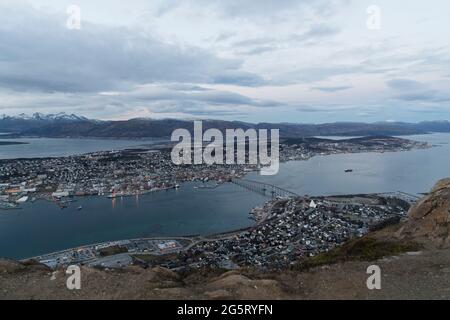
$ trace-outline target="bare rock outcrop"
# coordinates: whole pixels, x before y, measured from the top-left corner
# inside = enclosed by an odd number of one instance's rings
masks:
[[[411,239],[432,245],[442,249],[446,248],[450,248],[450,177],[440,181],[434,186],[430,193],[426,196],[410,210],[408,220],[403,227],[399,230],[398,235],[402,238]]]
[[[11,273],[26,269],[25,268],[25,266],[24,266],[18,262],[10,260],[0,260],[0,273]]]

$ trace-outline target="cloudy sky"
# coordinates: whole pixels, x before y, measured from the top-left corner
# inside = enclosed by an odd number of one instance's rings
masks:
[[[450,2],[446,0],[222,0],[0,0],[0,113],[9,115],[38,112],[48,113],[67,112],[100,119],[125,119],[137,117],[166,118],[211,118],[257,122],[292,122],[315,123],[337,121],[413,121],[450,119]],[[80,29],[76,28],[76,16],[68,8],[75,4],[81,13]]]

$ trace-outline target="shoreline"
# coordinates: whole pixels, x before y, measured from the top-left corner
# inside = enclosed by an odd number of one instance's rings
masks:
[[[431,144],[426,147],[414,147],[409,149],[391,150],[375,151],[377,150],[367,151],[343,152],[328,152],[314,153],[311,157],[299,159],[292,159],[286,158],[281,160],[280,162],[285,163],[293,161],[307,161],[317,156],[321,156],[336,155],[340,154],[344,155],[346,154],[377,153],[391,153],[404,151],[408,151],[428,149],[433,147]],[[239,229],[237,230],[231,230],[227,232],[218,234],[211,235],[205,236],[208,238],[215,238],[225,234],[236,234],[236,232],[246,232]],[[248,168],[243,174],[242,176],[237,175],[237,178],[241,178],[252,172],[258,171],[255,169],[249,170]],[[179,236],[172,236],[168,237],[164,237],[164,239],[168,239],[179,238]],[[156,191],[148,190],[150,191],[138,193],[143,194],[150,193]],[[39,199],[43,199],[51,201],[47,198],[43,197],[35,197]],[[92,246],[92,244],[87,244],[81,247],[74,247],[77,248],[81,248],[85,246]],[[161,191],[173,188],[164,188],[166,189],[155,190],[157,191]],[[69,248],[62,251],[64,252],[70,250],[75,248]],[[256,226],[254,225],[250,227],[242,230],[247,230]],[[128,196],[138,195],[136,194],[129,194]],[[144,238],[147,239],[159,239],[157,238]],[[25,258],[26,261],[31,258]],[[90,195],[85,196],[90,198]],[[376,194],[382,194],[382,192]],[[255,209],[256,207],[252,208]]]
[[[21,262],[36,261],[44,261],[51,256],[59,256],[68,253],[90,250],[98,246],[114,247],[116,244],[128,242],[159,241],[167,242],[174,241],[187,241],[191,243],[173,252],[184,252],[199,244],[229,239],[246,233],[250,231],[255,230],[259,227],[270,221],[276,221],[284,216],[273,217],[269,217],[275,203],[282,199],[277,198],[264,202],[262,207],[254,207],[248,214],[252,217],[248,217],[256,222],[251,226],[218,233],[203,235],[181,235],[154,237],[131,238],[106,241],[95,243],[91,243],[30,257],[17,260]],[[366,198],[394,199],[406,202],[411,206],[421,198],[398,190],[397,192],[374,193],[362,194],[333,195],[327,196],[317,196],[305,198],[301,196],[296,198],[304,201],[312,199],[318,201],[328,201],[333,202],[337,199],[341,199]],[[138,255],[164,255],[172,252],[158,254],[152,253],[142,253],[126,252],[129,256]],[[253,212],[255,209],[262,210],[266,213],[263,217],[259,217]],[[93,259],[77,263],[80,264],[89,264]],[[353,204],[350,200],[349,204]],[[265,207],[269,204],[269,207]]]
[[[407,152],[417,150],[425,150],[433,148],[438,146],[429,143],[413,140],[409,140],[417,145],[415,145],[408,149],[390,150],[392,149],[382,150],[359,151],[331,152],[318,152],[308,157],[300,157],[294,158],[290,157],[280,158],[280,164],[298,161],[308,161],[313,158],[318,157],[324,157],[332,155],[370,154],[394,153],[401,152]],[[250,173],[256,172],[259,170],[253,167],[255,165],[247,164],[243,164],[244,168],[242,172],[238,172],[230,176],[228,180],[224,181],[219,181],[215,180],[216,187],[222,183],[231,181],[233,179],[239,179],[244,178]],[[196,180],[181,180],[175,182],[173,186],[165,187],[155,190],[138,190],[134,193],[123,194],[118,196],[126,197],[162,191],[177,188],[174,186],[178,183],[192,182]],[[157,150],[162,147],[160,145],[156,145],[148,148],[138,148],[140,149],[127,148],[116,151],[118,152],[131,152],[144,153]],[[27,158],[5,159],[0,159],[0,163],[5,162],[14,161],[40,160],[66,158],[71,156],[64,156],[60,157]],[[45,193],[35,195],[36,200],[42,199],[51,201],[51,194]],[[108,151],[98,151],[96,152],[90,152],[77,155],[72,155],[75,156],[84,156],[99,153],[103,153]],[[80,197],[88,197],[103,196],[104,194],[87,194]],[[0,208],[0,212],[3,210],[20,209],[19,207],[9,208]],[[163,145],[163,147],[167,147],[169,145]],[[212,189],[209,186],[205,188]],[[226,164],[221,166],[226,167]]]
[[[53,159],[81,156],[103,152],[115,151],[117,152],[146,150],[147,152],[153,150],[160,150],[172,147],[175,142],[171,141],[169,137],[155,138],[156,137],[138,138],[129,138],[97,137],[49,137],[31,136],[27,137],[6,138],[9,139],[58,139],[87,140],[97,140],[114,141],[112,140],[142,142],[148,139],[152,140],[154,139],[156,144],[148,146],[137,145],[136,147],[131,146],[109,150],[103,150],[84,152],[58,156],[47,156],[37,157],[33,156],[29,157],[5,158],[0,158],[0,162],[7,161]],[[427,146],[416,146],[411,149],[403,150],[372,151],[366,152],[362,151],[339,153],[319,153],[313,156],[320,155],[340,154],[363,153],[368,153],[373,152],[377,153],[406,151],[432,148],[437,146],[427,142],[418,141],[413,139],[409,139],[407,138],[417,136],[417,134],[411,134],[407,135],[385,136],[391,138],[405,139],[416,144],[427,144]],[[335,137],[335,135],[331,135],[329,136],[321,136],[317,139],[327,139],[338,142],[345,140],[350,140],[354,138],[353,136],[343,136],[337,140],[331,139],[326,137]],[[284,141],[298,138],[280,137],[280,146],[284,144]],[[418,135],[429,135],[438,134],[441,132],[426,132],[428,133]],[[371,138],[377,136],[358,136],[357,139],[362,138]],[[17,142],[13,145],[31,144],[27,142]],[[301,137],[308,139],[313,138],[317,138],[315,135],[310,137]],[[0,147],[3,139],[0,135]],[[280,160],[280,162],[285,162],[287,161]],[[304,159],[296,159],[299,160],[306,160]]]

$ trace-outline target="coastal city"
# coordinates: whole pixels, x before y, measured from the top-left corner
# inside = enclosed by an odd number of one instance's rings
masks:
[[[377,225],[395,222],[404,217],[409,207],[416,199],[406,194],[312,198],[298,195],[283,189],[269,191],[265,186],[252,187],[244,177],[247,172],[258,170],[258,165],[173,165],[170,156],[170,148],[165,146],[151,149],[146,148],[99,152],[66,157],[35,159],[3,160],[0,169],[0,179],[1,205],[3,209],[20,209],[22,204],[29,201],[52,201],[63,210],[82,196],[122,197],[183,187],[182,183],[190,181],[209,182],[201,185],[213,186],[226,182],[232,182],[244,188],[265,193],[272,199],[260,207],[255,207],[249,214],[256,223],[251,227],[222,234],[203,236],[127,239],[73,248],[32,258],[52,268],[73,264],[83,264],[94,267],[119,268],[133,264],[148,266],[160,265],[175,270],[190,268],[214,267],[232,269],[250,265],[265,268],[282,268],[295,263],[301,257],[309,257],[329,250],[350,239],[362,236]],[[280,158],[282,162],[294,160],[305,160],[317,155],[345,153],[405,151],[417,148],[429,148],[428,144],[404,139],[388,137],[371,137],[342,140],[334,140],[313,138],[285,139],[280,147]]]
[[[53,268],[75,264],[80,264],[103,268],[120,268],[135,264],[147,267],[160,266],[179,271],[183,270],[210,267],[231,270],[246,266],[258,267],[264,269],[278,269],[295,264],[303,257],[310,257],[322,252],[326,252],[350,239],[360,237],[372,230],[391,224],[397,223],[404,218],[410,206],[417,199],[410,195],[398,193],[399,194],[381,194],[342,196],[311,198],[297,197],[278,197],[252,210],[251,215],[255,222],[253,227],[222,234],[205,237],[200,236],[122,240],[90,245],[36,257],[32,259]]]
[[[28,201],[44,200],[53,201],[63,209],[69,205],[71,197],[94,196],[103,196],[113,198],[121,196],[128,196],[176,188],[183,182],[196,181],[221,183],[242,177],[247,173],[259,169],[257,165],[215,165],[176,165],[171,161],[170,148],[166,147],[119,150],[99,152],[65,157],[6,160],[0,160],[0,209],[20,209],[20,205]],[[314,156],[343,153],[403,151],[420,148],[429,148],[429,144],[405,139],[389,137],[368,137],[355,139],[335,140],[313,138],[287,139],[280,144],[280,161],[307,160]]]
[[[450,37],[446,36],[449,25],[450,1],[374,1],[324,0],[163,0],[149,1],[89,0],[67,1],[43,0],[1,0],[0,11],[0,300],[151,300],[141,305],[152,314],[160,309],[165,318],[190,319],[254,316],[270,319],[283,313],[302,314],[307,301],[388,300],[450,300]],[[339,308],[318,308],[314,302],[313,314],[329,311],[335,318]],[[343,306],[343,314],[355,313]]]

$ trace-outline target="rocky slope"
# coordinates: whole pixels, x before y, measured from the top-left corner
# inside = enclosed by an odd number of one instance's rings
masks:
[[[405,225],[399,230],[398,234],[401,238],[414,239],[439,248],[450,248],[450,178],[441,180],[437,183],[429,194],[425,197],[413,208],[409,211],[409,219]]]
[[[420,252],[410,252],[373,261],[349,261],[317,267],[301,272],[291,270],[275,273],[261,273],[250,270],[245,270],[226,272],[207,270],[197,271],[187,275],[181,275],[162,268],[144,269],[133,267],[118,271],[104,271],[82,267],[81,290],[70,291],[66,287],[67,276],[63,270],[51,271],[38,266],[19,266],[9,263],[7,268],[2,262],[0,269],[0,299],[249,299],[253,300],[276,299],[450,299],[450,250],[431,250]],[[368,290],[366,286],[367,274],[367,267],[373,263],[381,267],[381,290]]]

